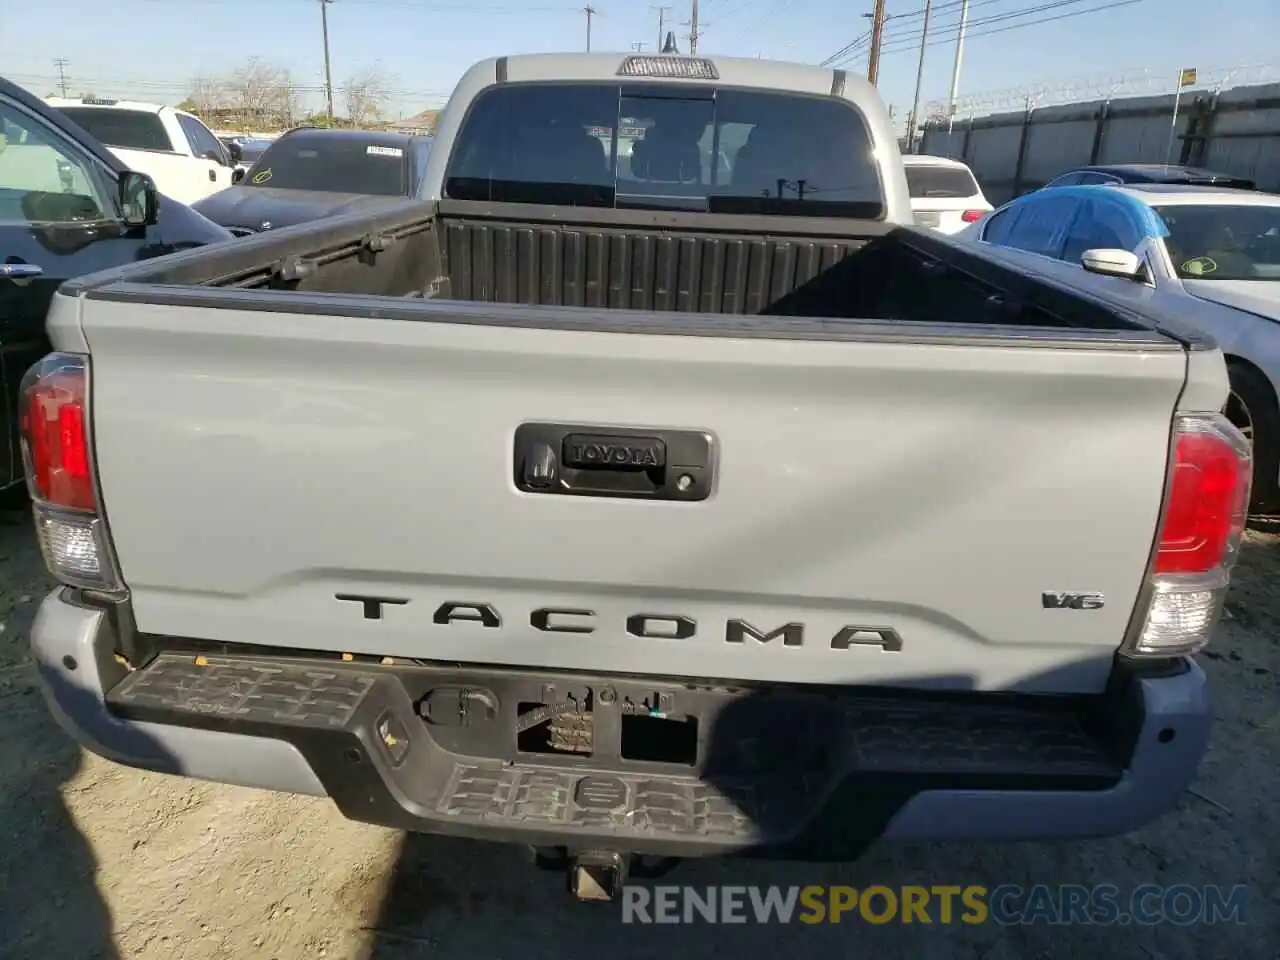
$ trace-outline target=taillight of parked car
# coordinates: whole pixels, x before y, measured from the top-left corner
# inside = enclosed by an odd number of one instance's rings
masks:
[[[89,359],[79,354],[53,353],[42,359],[25,373],[19,392],[22,454],[26,479],[32,501],[40,547],[50,571],[61,583],[111,595],[125,591],[99,501],[90,437],[89,416]]]
[[[960,217],[964,223],[973,223],[982,219],[989,211],[977,209],[964,210]]]
[[[1149,588],[1150,600],[1141,631],[1124,652],[1133,657],[1168,657],[1192,654],[1208,642],[1227,592],[1230,574],[1238,556],[1248,513],[1252,472],[1251,448],[1246,438],[1220,414],[1185,414],[1175,419],[1172,459],[1155,554],[1151,564]]]

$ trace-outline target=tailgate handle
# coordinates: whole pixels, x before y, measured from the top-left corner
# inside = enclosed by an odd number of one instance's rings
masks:
[[[546,423],[528,423],[518,426],[515,436],[514,478],[517,488],[527,493],[664,500],[699,501],[707,498],[712,483],[714,442],[706,431],[612,428]]]

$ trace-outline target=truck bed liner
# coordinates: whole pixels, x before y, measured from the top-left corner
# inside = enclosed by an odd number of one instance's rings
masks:
[[[410,201],[373,217],[365,213],[248,237],[222,247],[95,275],[63,289],[104,298],[191,303],[204,299],[160,289],[153,285],[376,296],[380,303],[366,302],[373,316],[398,308],[383,299],[643,311],[647,313],[913,322],[954,326],[1018,326],[1116,334],[1143,332],[1149,342],[1170,342],[1148,321],[1045,278],[1029,276],[927,231],[865,221],[673,214],[443,201],[433,207]],[[258,307],[324,313],[316,298],[295,297]],[[147,292],[111,289],[117,279],[151,286]]]

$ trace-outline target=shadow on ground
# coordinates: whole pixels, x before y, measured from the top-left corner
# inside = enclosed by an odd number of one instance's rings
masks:
[[[0,602],[3,606],[3,632],[0,636],[0,958],[74,958],[80,960],[120,957],[113,944],[111,915],[96,884],[97,867],[90,845],[70,815],[60,792],[81,772],[82,753],[78,745],[57,726],[39,692],[36,669],[29,658],[28,633],[38,607],[49,586],[46,581],[22,582],[22,571],[44,571],[31,532],[29,506],[6,502],[0,512]]]

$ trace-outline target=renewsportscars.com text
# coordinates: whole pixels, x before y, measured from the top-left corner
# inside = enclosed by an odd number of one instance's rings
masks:
[[[1147,884],[1123,891],[1117,886],[1050,885],[989,887],[978,885],[890,886],[875,885],[860,889],[848,886],[761,887],[729,886],[695,888],[678,886],[624,887],[622,893],[623,923],[789,923],[822,924],[843,922],[929,924],[1155,925],[1165,923],[1184,925],[1247,922],[1248,889],[1239,885],[1233,887]]]

